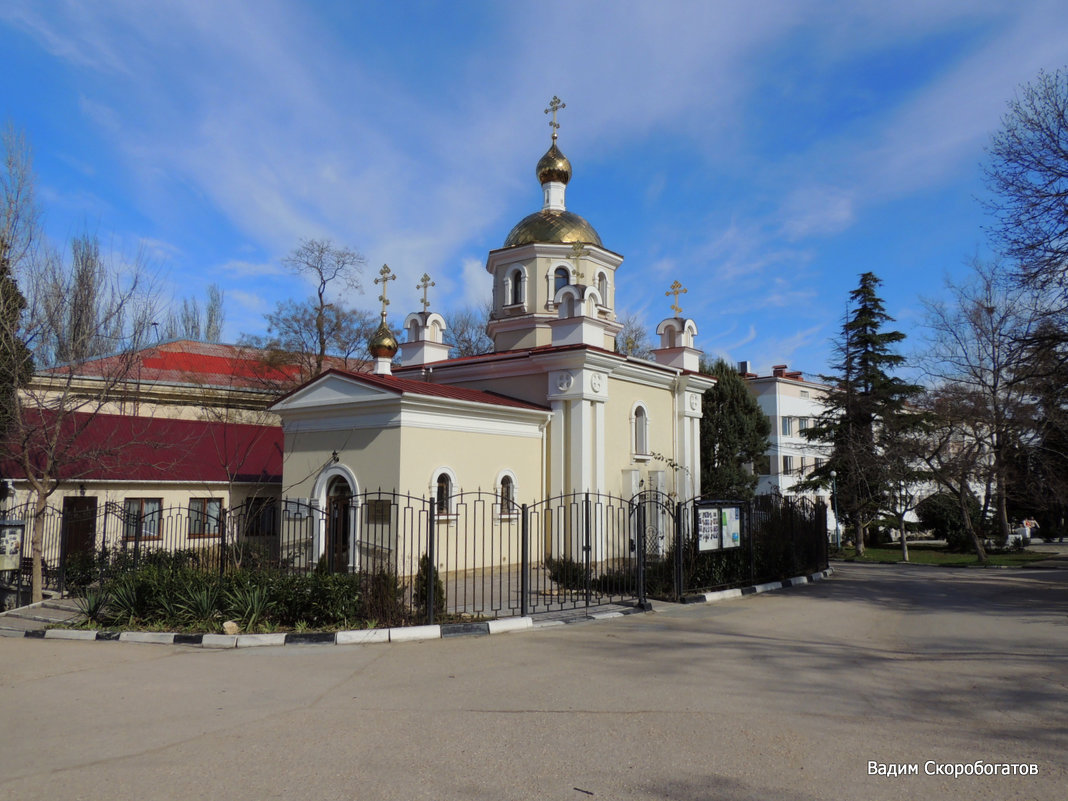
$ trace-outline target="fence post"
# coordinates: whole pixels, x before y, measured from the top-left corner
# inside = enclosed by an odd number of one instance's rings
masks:
[[[64,514],[60,522],[60,538],[59,559],[57,580],[59,593],[61,597],[65,592],[65,567],[67,559],[68,541],[67,520],[67,516]]]
[[[529,588],[530,566],[528,505],[522,503],[521,510],[521,565],[520,588],[521,595],[520,606],[520,616],[525,617],[529,614]]]
[[[226,526],[228,511],[225,507],[220,507],[220,515],[217,524],[219,532],[219,575],[221,580],[225,574],[226,550]]]
[[[583,507],[584,517],[583,548],[584,555],[585,581],[585,601],[587,609],[591,601],[591,576],[592,566],[591,557],[590,534],[591,523],[590,512],[590,503],[589,492],[587,491],[584,497],[584,503]]]
[[[683,555],[684,545],[682,525],[682,502],[676,502],[676,507],[674,511],[675,549],[674,566],[674,580],[676,601],[681,601],[685,592],[685,585],[683,565]]]
[[[144,519],[145,516],[143,511],[137,515],[134,542],[134,553],[133,568],[136,572],[139,566],[140,548]]]
[[[641,596],[643,600],[646,594],[645,582],[647,562],[647,550],[645,516],[646,510],[644,501],[639,494],[637,502],[637,507],[635,516],[637,528],[635,540],[637,547],[638,569]]]
[[[747,516],[747,522],[745,527],[747,532],[749,565],[749,585],[755,584],[755,561],[754,530],[753,519],[755,515],[754,512],[755,501],[751,500],[746,504]]]
[[[434,601],[436,582],[436,552],[435,529],[435,520],[437,508],[435,500],[432,499],[429,506],[428,523],[428,568],[426,580],[426,586],[422,589],[426,592],[427,624],[433,625],[435,616]]]

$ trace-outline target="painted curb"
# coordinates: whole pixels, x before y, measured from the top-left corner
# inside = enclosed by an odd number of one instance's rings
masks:
[[[533,627],[533,621],[531,617],[521,617],[505,618],[488,621],[488,633],[492,635],[526,630]]]
[[[286,633],[272,633],[268,634],[251,634],[237,635],[236,648],[274,646],[285,645],[286,637]]]
[[[464,622],[466,623],[441,624],[441,637],[446,638],[462,636],[486,636],[490,634],[487,622]]]
[[[615,618],[653,610],[652,604],[623,611],[595,612],[577,619],[536,621],[530,616],[504,618],[481,622],[354,630],[338,632],[317,632],[225,635],[160,632],[121,632],[105,630],[66,629],[0,630],[0,636],[58,640],[107,641],[198,646],[206,648],[221,649],[292,645],[352,645],[394,642],[410,642],[460,636],[482,636],[545,628]],[[696,594],[684,597],[682,603],[713,603],[814,582],[831,576],[835,571],[829,567],[816,573],[757,585]]]
[[[129,632],[125,631],[120,633],[119,638],[119,642],[131,642],[153,644],[173,644],[175,634],[164,632]]]
[[[45,631],[45,639],[84,640],[90,640],[95,641],[97,638],[97,630],[61,629],[51,629]]]
[[[334,644],[336,635],[332,632],[312,632],[296,633],[293,632],[284,634],[284,645],[319,645]]]
[[[423,626],[401,627],[395,627],[388,629],[390,642],[396,642],[417,641],[441,638],[441,625],[421,625]]]
[[[349,645],[379,643],[389,643],[389,629],[366,629],[360,630],[341,631],[336,634],[335,641],[337,645]]]
[[[232,648],[236,647],[237,635],[213,634],[204,634],[201,643],[202,647],[209,648]]]

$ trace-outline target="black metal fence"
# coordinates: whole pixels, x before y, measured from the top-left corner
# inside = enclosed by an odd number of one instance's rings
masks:
[[[629,499],[594,493],[577,493],[521,505],[491,493],[462,493],[442,501],[388,492],[371,492],[329,500],[326,508],[301,500],[254,499],[230,510],[208,507],[131,509],[129,505],[107,504],[93,515],[47,508],[43,520],[43,576],[46,589],[69,592],[141,565],[156,554],[182,552],[202,569],[223,572],[242,569],[299,573],[316,571],[395,576],[405,603],[429,621],[528,615],[609,604],[644,604],[648,596],[674,600],[697,591],[757,583],[815,571],[826,566],[826,513],[820,505],[768,495],[747,503],[695,501],[680,503],[665,495],[647,492]],[[16,569],[5,574],[5,581],[21,590],[30,584],[32,509],[8,511],[7,517],[25,520]],[[711,509],[720,523],[715,548],[710,537]],[[725,509],[738,519],[724,522]]]

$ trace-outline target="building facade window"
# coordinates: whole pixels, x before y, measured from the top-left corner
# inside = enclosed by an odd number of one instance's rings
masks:
[[[568,269],[563,267],[557,267],[554,273],[554,295],[564,287],[569,285],[570,281],[570,275]]]
[[[789,417],[783,417],[781,421],[781,431],[782,435],[787,436],[791,435],[792,431],[791,418]]]
[[[771,458],[769,454],[763,454],[754,461],[754,471],[757,476],[766,476],[771,475]]]
[[[646,410],[643,405],[639,405],[634,409],[633,418],[633,446],[635,455],[645,455],[649,453],[648,420],[648,415]]]
[[[608,283],[606,274],[602,272],[598,274],[597,281],[597,289],[601,299],[601,304],[605,306],[609,306],[607,294],[608,290]]]
[[[499,483],[499,492],[500,516],[510,516],[515,515],[517,511],[515,501],[515,482],[513,476],[505,474],[501,477]]]
[[[800,417],[802,418],[798,418],[798,423],[799,431],[806,431],[809,427],[809,418],[805,417]]]
[[[452,484],[451,477],[446,473],[443,472],[438,474],[436,481],[436,512],[440,515],[445,515],[449,513],[450,509],[450,500],[452,493]]]
[[[523,290],[523,275],[522,270],[516,269],[511,273],[510,278],[509,296],[508,303],[511,305],[520,305],[524,303]]]
[[[138,539],[158,539],[161,535],[162,499],[158,498],[126,498],[124,504],[124,538],[131,540]]]
[[[783,474],[790,474],[793,470],[793,457],[790,455],[785,455],[782,457],[783,469]]]
[[[810,398],[810,394],[808,390],[800,390],[800,397],[803,399],[808,399]]]
[[[220,532],[222,505],[221,499],[213,498],[192,498],[189,502],[188,525],[188,535],[195,537],[218,536]]]

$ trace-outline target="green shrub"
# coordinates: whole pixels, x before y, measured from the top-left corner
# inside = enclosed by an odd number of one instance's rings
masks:
[[[433,574],[433,606],[435,614],[439,616],[445,614],[446,608],[446,598],[444,586],[437,571],[432,569],[432,565],[428,554],[423,554],[420,559],[413,589],[413,604],[416,620],[426,620],[428,613],[428,603],[431,591],[430,580]]]
[[[395,573],[383,569],[371,574],[361,574],[361,584],[363,589],[361,615],[365,619],[374,619],[384,626],[404,625],[410,621],[411,616],[404,602],[405,587]]]
[[[564,557],[557,559],[546,557],[545,566],[549,573],[549,579],[561,588],[576,590],[586,589],[586,569],[584,564],[577,562],[569,557]]]

